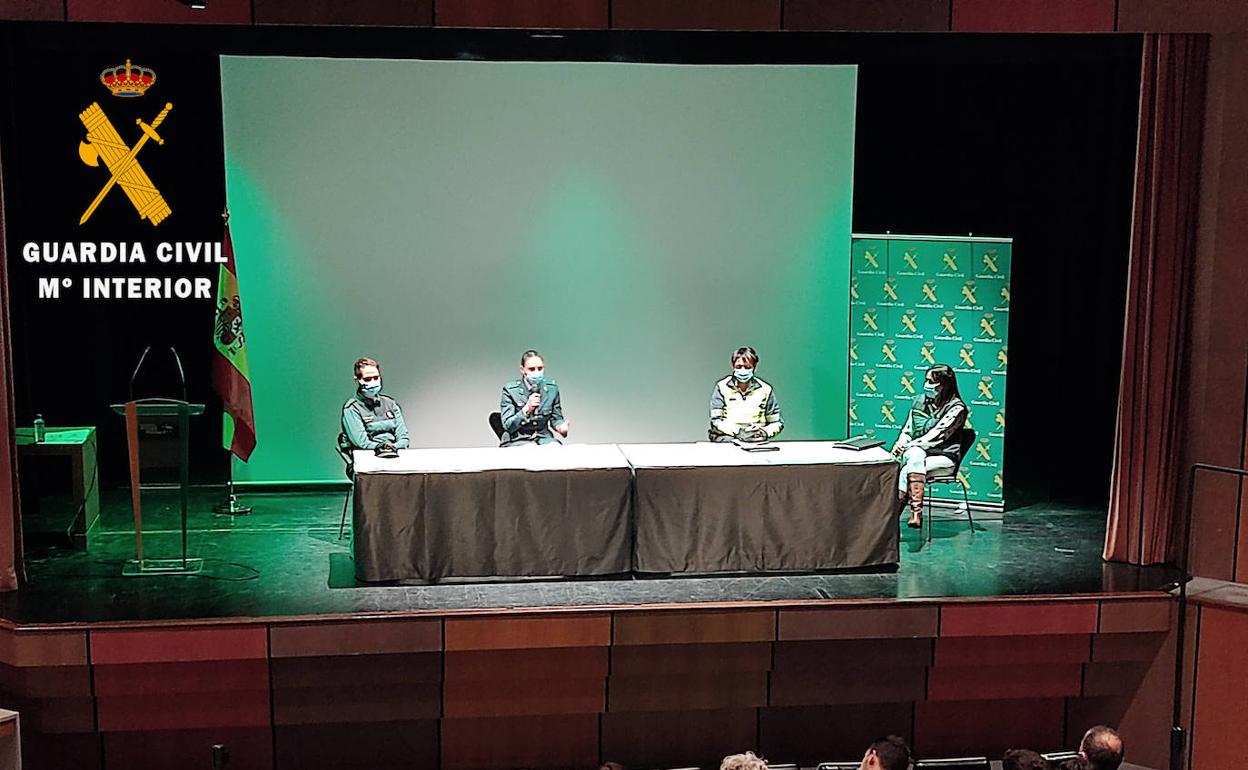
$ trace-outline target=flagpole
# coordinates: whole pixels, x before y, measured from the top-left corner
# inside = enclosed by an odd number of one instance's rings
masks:
[[[217,504],[213,509],[214,514],[234,516],[239,515],[248,515],[253,511],[252,507],[240,504],[235,493],[233,478],[233,451],[227,447],[227,458],[228,468],[225,500]],[[227,229],[230,216],[227,208],[222,212],[223,224]]]

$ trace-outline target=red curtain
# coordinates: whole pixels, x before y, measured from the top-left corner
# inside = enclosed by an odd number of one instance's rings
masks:
[[[18,589],[18,576],[23,574],[15,430],[14,390],[12,372],[10,305],[7,280],[7,260],[4,217],[3,176],[0,169],[0,392],[0,423],[4,430],[4,436],[0,443],[0,591],[9,591]]]
[[[1104,559],[1149,565],[1170,560],[1181,470],[1178,459],[1183,350],[1188,314],[1189,278],[1195,258],[1196,220],[1208,36],[1195,34],[1147,34],[1144,38],[1134,201],[1119,404]]]

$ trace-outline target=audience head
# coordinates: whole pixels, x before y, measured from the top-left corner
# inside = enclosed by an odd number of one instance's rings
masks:
[[[599,770],[625,770],[624,766],[619,763],[611,761],[601,763]]]
[[[1002,770],[1050,770],[1051,764],[1039,754],[1031,750],[1019,749],[1013,749],[1006,752],[1002,758]]]
[[[1080,758],[1071,758],[1063,761],[1057,766],[1056,770],[1085,770],[1085,764]]]
[[[890,735],[875,740],[867,750],[860,766],[861,770],[906,770],[909,766],[911,757],[909,747],[901,737]]]
[[[1079,748],[1079,754],[1090,770],[1117,770],[1122,762],[1124,754],[1124,749],[1121,737],[1114,729],[1100,724],[1091,728],[1085,733]]]
[[[742,754],[729,755],[723,758],[720,766],[720,770],[767,770],[767,764],[765,760],[757,756],[752,752],[746,752]]]

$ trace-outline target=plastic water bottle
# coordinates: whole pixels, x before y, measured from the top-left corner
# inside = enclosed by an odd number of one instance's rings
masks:
[[[36,443],[43,443],[46,436],[46,426],[41,414],[36,414],[33,424],[34,439]]]

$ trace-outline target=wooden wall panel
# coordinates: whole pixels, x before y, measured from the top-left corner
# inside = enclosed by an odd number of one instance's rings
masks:
[[[1056,635],[1045,638],[1042,644],[1037,644],[1033,637],[945,637],[935,641],[935,665],[939,667],[1061,664],[1079,664],[1091,660],[1091,635]]]
[[[377,655],[395,653],[414,653],[440,651],[442,646],[442,621],[434,619],[407,619],[397,620],[358,622],[330,622],[274,625],[269,631],[272,658],[301,657],[325,655],[337,656],[359,654]]]
[[[0,662],[16,667],[37,666],[68,666],[83,665],[87,663],[87,644],[85,632],[30,632],[0,628]]]
[[[253,0],[255,24],[344,25],[373,26],[404,26],[427,27],[433,24],[433,0],[370,0],[366,2],[342,2],[338,0]]]
[[[628,767],[669,767],[685,765],[700,766],[706,768],[717,767],[723,756],[729,753],[756,749],[758,745],[758,711],[754,709],[728,709],[710,711],[609,713],[602,716],[602,761],[617,761]]]
[[[574,679],[560,677],[548,679],[505,678],[489,682],[448,678],[444,684],[444,716],[449,718],[499,717],[577,714],[598,714],[605,710],[606,687],[604,678]]]
[[[435,7],[435,24],[440,27],[509,27],[547,29],[606,29],[609,24],[609,0],[472,0],[437,0]]]
[[[118,767],[127,770],[181,770],[212,767],[211,745],[224,744],[230,753],[229,770],[273,770],[272,740],[270,728],[254,728],[196,729],[165,731],[108,733],[103,738],[103,765],[111,770]]]
[[[619,646],[611,648],[611,676],[657,676],[770,671],[772,664],[772,645],[768,643],[723,643],[719,644],[696,644]]]
[[[1051,751],[1062,747],[1063,734],[1064,704],[1062,699],[1027,698],[1023,700],[940,702],[920,703],[916,705],[914,747],[920,755],[960,755],[973,746],[976,752],[998,757],[1008,748],[1029,747],[1039,751]]]
[[[712,710],[729,704],[735,707],[755,707],[767,704],[768,678],[766,672],[706,672],[696,674],[629,677],[613,675],[610,680],[608,711],[613,712],[640,711],[677,711]]]
[[[924,698],[928,672],[923,666],[893,667],[846,659],[837,662],[835,667],[825,665],[818,673],[793,670],[776,671],[772,674],[769,706],[884,703],[919,700]]]
[[[1016,603],[998,602],[955,604],[946,605],[941,609],[940,636],[979,636],[984,637],[1022,635],[1064,635],[1093,633],[1097,628],[1098,604],[1093,601],[1021,601]]]
[[[141,663],[215,661],[268,658],[267,630],[262,626],[223,626],[217,627],[101,631],[91,631],[91,662],[98,665]]]
[[[58,21],[65,20],[65,5],[64,0],[0,0],[0,19],[11,20],[35,20]]]
[[[935,605],[897,605],[888,607],[780,610],[778,639],[785,640],[903,638],[937,636],[940,609]]]
[[[611,0],[611,27],[618,29],[648,29],[655,30],[674,29],[697,30],[778,30],[781,26],[781,0]]]
[[[445,647],[446,651],[583,647],[584,646],[608,646],[611,641],[611,618],[608,614],[576,615],[575,614],[531,617],[490,617],[450,618],[445,621]]]
[[[270,723],[270,699],[267,661],[230,661],[230,662],[151,664],[128,666],[97,666],[95,670],[98,728],[101,732],[171,730],[211,727],[267,727]]]
[[[1079,664],[1046,664],[1042,665],[1012,665],[938,666],[928,670],[928,701],[987,701],[1035,698],[1040,699],[1053,699],[1080,695],[1083,667]]]
[[[71,768],[75,770],[100,770],[102,758],[102,737],[97,733],[65,734],[42,734],[27,728],[23,720],[22,729],[22,755],[24,768]],[[23,712],[21,719],[26,718]]]
[[[1248,29],[1248,4],[1223,0],[1118,0],[1118,30],[1125,32],[1204,32]]]
[[[276,770],[303,770],[311,768],[355,768],[361,770],[410,770],[414,768],[437,768],[439,760],[439,723],[435,720],[414,722],[389,721],[380,723],[325,724],[284,726],[275,728],[274,747]]]
[[[120,21],[177,24],[248,24],[252,23],[251,0],[209,0],[207,8],[200,10],[193,9],[177,0],[66,0],[68,21]]]
[[[279,725],[416,721],[440,718],[442,708],[442,659],[437,653],[417,653],[368,656],[359,655],[273,659],[271,666],[274,723]]]
[[[960,32],[1112,32],[1115,27],[1116,0],[953,0],[952,15],[952,30]]]
[[[784,0],[783,13],[784,28],[790,30],[901,31],[949,31],[952,0],[873,0],[869,3],[858,0]]]
[[[1248,645],[1248,610],[1202,607],[1200,612],[1199,647],[1196,666],[1194,723],[1192,735],[1191,764],[1193,768],[1232,768],[1242,764],[1242,748],[1239,741],[1230,739],[1242,730],[1244,714],[1248,712],[1248,661],[1243,652]]]
[[[810,767],[825,761],[860,761],[869,744],[883,733],[897,734],[913,744],[913,703],[891,703],[789,708],[765,708],[760,713],[760,745],[765,756],[774,763],[788,762]]]
[[[772,610],[739,610],[735,611],[708,611],[686,612],[676,611],[624,613],[616,615],[613,639],[615,645],[653,645],[662,644],[771,641],[775,639],[776,623],[776,612]]]
[[[842,640],[781,642],[775,645],[774,670],[778,672],[808,672],[813,676],[823,676],[840,671],[847,662],[860,661],[862,666],[881,668],[925,667],[931,664],[933,656],[933,641],[925,638],[912,639]]]
[[[1110,601],[1102,602],[1098,630],[1103,634],[1113,634],[1131,632],[1163,632],[1170,629],[1173,609],[1177,600],[1171,596],[1165,598],[1122,601]]]
[[[442,770],[491,770],[502,767],[522,767],[540,770],[550,768],[589,767],[598,762],[598,715],[577,715],[475,719],[443,719],[441,727],[441,744]]]

